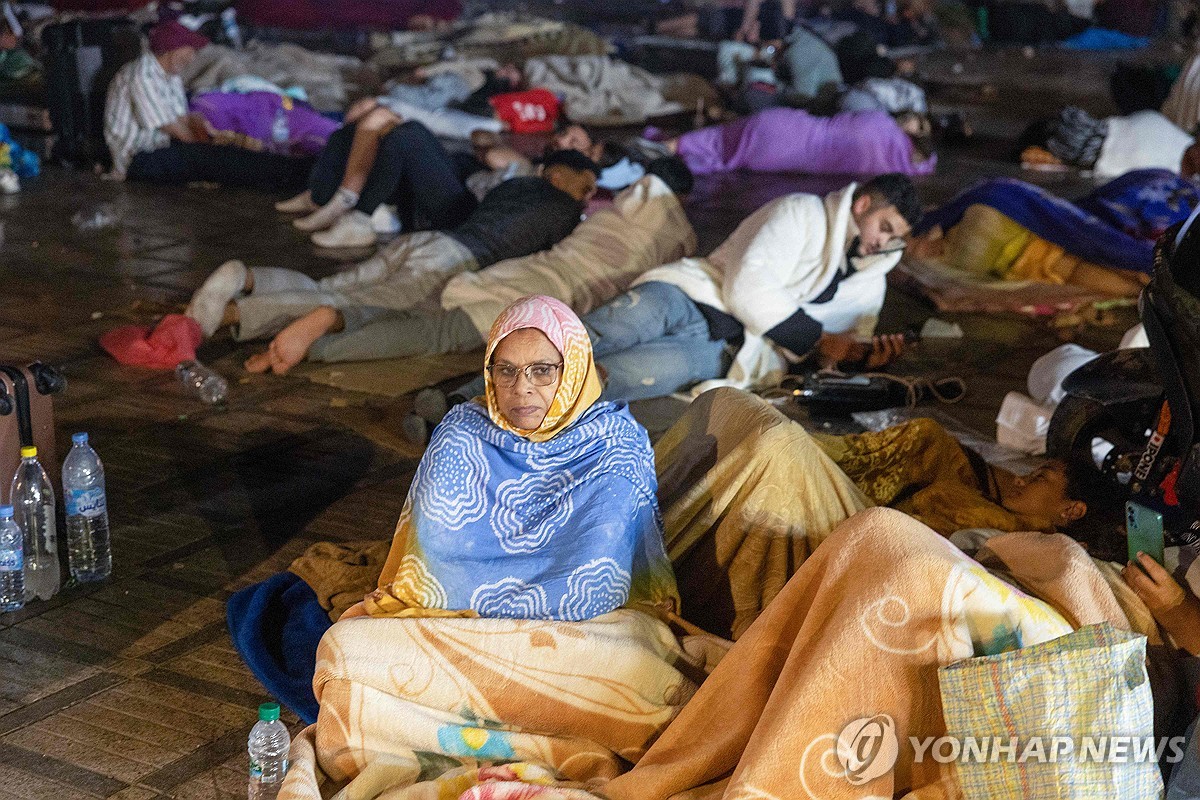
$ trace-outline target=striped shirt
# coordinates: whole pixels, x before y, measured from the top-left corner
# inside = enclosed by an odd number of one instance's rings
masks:
[[[170,137],[160,129],[186,115],[188,111],[187,99],[182,79],[178,76],[168,74],[153,54],[147,53],[123,67],[115,76],[108,90],[105,113],[105,137],[113,162],[113,174],[123,178],[135,154],[166,148],[170,145]]]

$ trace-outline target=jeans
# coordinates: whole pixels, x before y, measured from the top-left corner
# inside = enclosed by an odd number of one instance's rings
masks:
[[[728,367],[724,341],[711,339],[708,324],[694,302],[679,288],[668,283],[650,282],[635,287],[587,315],[582,320],[591,337],[594,357],[607,372],[608,380],[603,395],[605,400],[635,400],[669,395],[689,385],[722,376]]]
[[[135,155],[127,170],[127,179],[151,183],[175,185],[193,182],[209,182],[229,187],[261,189],[278,193],[298,191],[303,186],[313,162],[311,158],[296,158],[275,153],[259,152],[230,146],[172,141],[170,147]]]
[[[582,318],[592,342],[594,359],[607,373],[607,383],[600,399],[609,401],[645,399],[669,395],[687,386],[723,376],[730,363],[723,340],[712,341],[708,324],[694,302],[677,286],[660,282],[649,282],[635,287]],[[451,392],[452,398],[465,400],[484,394],[484,379],[481,375]]]
[[[402,226],[405,231],[424,229],[446,230],[460,225],[475,207],[476,201],[460,178],[457,164],[427,128],[415,122],[407,122],[395,128],[382,138],[376,159],[356,206],[357,210],[370,214],[381,204],[392,203],[397,205]],[[347,125],[333,133],[312,170],[309,186],[314,202],[323,206],[332,199],[343,179],[355,133],[355,126]]]

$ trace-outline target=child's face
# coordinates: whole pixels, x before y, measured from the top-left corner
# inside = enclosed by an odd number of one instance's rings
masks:
[[[4,28],[0,30],[0,50],[13,50],[19,47],[20,42],[17,36],[8,28]]]

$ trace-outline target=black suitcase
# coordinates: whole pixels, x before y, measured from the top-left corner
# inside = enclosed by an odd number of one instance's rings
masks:
[[[108,166],[110,159],[104,140],[104,112],[107,89],[118,69],[141,54],[141,39],[139,29],[127,18],[78,19],[48,26],[42,32],[45,69],[45,80],[50,119],[56,138],[51,158],[85,167],[100,163]]]

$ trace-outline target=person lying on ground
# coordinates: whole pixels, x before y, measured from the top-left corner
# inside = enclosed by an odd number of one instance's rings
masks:
[[[883,303],[887,273],[898,263],[905,238],[921,214],[914,186],[905,176],[891,174],[849,186],[826,197],[795,193],[771,202],[751,215],[708,258],[684,260],[649,271],[626,293],[585,316],[596,356],[608,375],[607,397],[631,400],[668,395],[689,386],[723,378],[736,385],[757,386],[780,378],[786,362],[794,362],[811,353],[831,363],[861,358],[871,368],[883,367],[903,350],[903,336],[869,338]]]
[[[420,120],[440,136],[465,138],[477,130],[499,132],[505,128],[488,101],[494,96],[519,90],[525,84],[520,69],[513,64],[500,65],[485,59],[463,59],[436,63],[414,70],[407,80],[389,82],[386,94],[361,102],[389,109],[400,118]]]
[[[919,419],[876,432],[838,436],[814,434],[815,442],[875,504],[899,509],[944,535],[968,528],[987,528],[1005,531],[1062,530],[1083,518],[1097,493],[1092,478],[1094,467],[1053,460],[1025,476],[987,464],[979,454],[967,448],[932,419]]]
[[[1200,192],[1194,184],[1165,169],[1131,171],[1072,203],[1041,188],[1015,179],[995,178],[974,185],[942,207],[927,214],[907,252],[914,258],[935,260],[966,273],[990,280],[1029,280],[1055,284],[1069,284],[1116,297],[1136,296],[1147,281],[1153,265],[1153,244],[1170,225],[1185,220],[1200,203]]]
[[[289,356],[272,363],[271,370],[281,374],[304,358],[325,362],[362,361],[467,352],[480,348],[496,314],[504,307],[496,301],[526,294],[532,286],[569,295],[583,307],[592,308],[627,287],[635,277],[661,262],[655,254],[682,255],[696,251],[695,235],[678,203],[668,184],[690,183],[691,173],[673,174],[668,167],[678,166],[676,161],[663,159],[649,167],[653,174],[642,181],[661,181],[653,192],[641,192],[642,180],[617,197],[612,209],[604,209],[585,219],[576,232],[548,251],[505,261],[504,278],[491,282],[490,270],[476,273],[480,278],[463,282],[463,302],[453,301],[448,296],[452,279],[442,298],[443,309],[365,307],[347,317],[342,308],[325,302],[276,334],[268,350]],[[552,158],[573,157],[565,150]]]
[[[894,117],[884,112],[848,112],[829,117],[818,117],[800,109],[772,108],[742,119],[689,132],[665,143],[670,151],[680,156],[694,173],[702,175],[742,169],[757,172],[794,172],[810,174],[881,174],[895,172],[911,175],[931,174],[936,166],[930,123],[926,116],[907,112]]]
[[[471,273],[463,272],[449,281],[441,297],[442,310],[365,308],[345,314],[342,308],[329,303],[313,310],[276,334],[268,351],[290,354],[272,365],[273,371],[285,372],[292,358],[329,362],[360,361],[471,352],[483,346],[492,323],[507,304],[533,290],[554,296],[583,311],[597,307],[625,289],[638,276],[657,265],[695,252],[696,237],[674,192],[681,179],[690,183],[690,173],[676,174],[662,168],[678,165],[673,159],[661,159],[651,165],[651,174],[615,197],[613,207],[603,209],[585,219],[572,234],[551,249],[522,258],[511,259],[486,270]],[[372,319],[359,327],[358,314]]]
[[[798,193],[776,200],[754,213],[707,259],[687,259],[646,272],[629,292],[585,315],[597,356],[608,376],[607,397],[628,400],[668,395],[688,385],[723,378],[739,385],[759,385],[780,378],[787,360],[796,361],[810,353],[827,362],[860,360],[873,369],[885,366],[903,351],[903,336],[869,338],[886,292],[886,274],[898,263],[904,238],[921,213],[914,188],[905,176],[887,174],[822,198]],[[299,362],[320,337],[338,333],[324,342],[317,358],[327,361],[406,357],[465,351],[478,346],[477,327],[468,314],[451,312],[428,319],[412,310],[380,315],[347,336],[337,332],[345,323],[333,306],[314,311],[280,333],[271,345],[289,354],[280,366]],[[738,349],[732,363],[725,353],[731,343]]]
[[[520,79],[520,72],[510,65],[496,70],[451,69],[451,65],[434,66],[429,74],[417,73],[426,82],[420,85],[396,84],[388,95],[363,99],[350,106],[341,128],[330,137],[329,145],[320,155],[307,192],[275,206],[280,212],[309,214],[295,223],[299,229],[310,233],[327,229],[353,208],[369,217],[381,203],[387,202],[397,190],[397,175],[405,172],[389,162],[405,158],[405,150],[420,148],[424,157],[432,145],[409,142],[404,133],[396,137],[391,134],[408,122],[420,124],[434,136],[446,136],[448,132],[467,139],[474,131],[500,132],[504,127],[499,121],[450,107],[458,101],[469,102],[477,95],[488,96],[511,90]],[[472,73],[478,73],[478,87]],[[365,223],[355,227],[365,230]]]
[[[585,125],[561,121],[542,154],[569,149],[577,150],[595,161],[602,168],[597,187],[612,192],[621,191],[650,173],[650,164],[664,158],[674,159],[678,165],[660,165],[659,171],[670,171],[680,176],[688,170],[681,160],[671,154],[662,144],[641,139],[625,143],[610,139],[600,139]],[[465,182],[476,196],[500,182],[514,176],[533,174],[539,161],[530,158],[504,143],[499,135],[481,131],[471,136],[476,157],[483,168],[470,175]],[[677,188],[677,195],[690,193],[691,185],[689,181],[685,188]]]
[[[187,97],[179,74],[209,40],[172,20],[155,26],[149,33],[149,51],[120,69],[109,86],[105,109],[104,135],[112,158],[111,178],[170,184],[198,181],[282,191],[301,186],[311,166],[311,160],[213,143],[213,131],[201,115],[189,113]]]
[[[321,307],[335,314],[345,328],[352,330],[365,324],[385,309],[408,309],[429,297],[458,272],[481,269],[496,262],[546,250],[568,235],[579,223],[584,205],[595,191],[596,165],[575,151],[561,151],[547,159],[540,176],[511,179],[490,192],[462,224],[445,231],[426,231],[402,235],[375,256],[350,270],[316,281],[297,271],[278,268],[247,268],[239,261],[228,262],[216,271],[194,295],[187,312],[209,337],[220,327],[232,326],[236,339],[244,341],[267,337]],[[322,331],[301,345],[291,346],[292,339],[276,337],[267,353],[255,356],[245,364],[250,371],[283,373],[299,362]]]
[[[507,179],[537,175],[541,165],[505,145],[490,132],[473,135],[475,157],[451,155],[429,129],[417,121],[401,122],[386,109],[374,109],[354,124],[349,124],[334,132],[309,176],[309,189],[275,207],[282,213],[306,214],[292,222],[299,230],[311,233],[314,243],[324,248],[354,248],[371,246],[377,239],[371,216],[382,204],[396,205],[401,230],[444,229],[461,224],[478,200]],[[595,143],[588,132],[579,126],[567,126],[553,137],[546,151],[575,150],[593,160],[604,152],[603,144]]]
[[[313,158],[326,146],[329,137],[339,126],[335,121],[319,113],[308,104],[283,94],[271,91],[229,92],[215,91],[195,95],[189,105],[189,112],[205,120],[213,144],[228,145],[298,157]]]
[[[1185,155],[1194,138],[1157,111],[1140,111],[1127,116],[1116,116],[1099,119],[1076,107],[1066,107],[1055,117],[1038,121],[1029,126],[1019,139],[1020,159],[1023,165],[1039,169],[1068,167],[1091,171],[1100,178],[1117,178],[1133,170],[1152,169],[1169,170],[1178,174],[1183,170]]]

